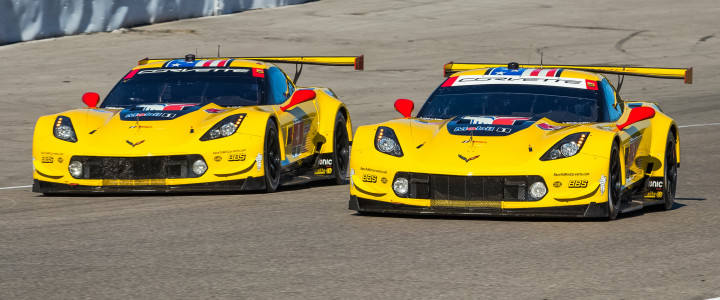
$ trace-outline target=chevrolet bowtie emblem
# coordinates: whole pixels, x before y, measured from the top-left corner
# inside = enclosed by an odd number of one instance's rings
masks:
[[[465,161],[466,162],[470,162],[468,161],[473,160],[479,157],[481,155],[472,156],[474,157],[467,158],[459,154],[458,153],[458,157]]]
[[[142,140],[136,143],[134,143],[128,140],[126,140],[127,143],[133,147],[137,146],[137,145],[141,144],[146,140]]]

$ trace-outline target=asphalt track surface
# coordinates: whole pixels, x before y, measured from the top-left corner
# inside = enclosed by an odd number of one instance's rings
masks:
[[[538,299],[704,299],[720,296],[720,233],[719,161],[720,6],[714,0],[686,1],[658,0],[628,1],[452,1],[324,0],[301,5],[146,26],[119,33],[99,33],[1,46],[0,80],[0,188],[0,212],[0,299],[194,298],[319,299],[363,298]],[[677,80],[626,78],[621,94],[627,99],[654,100],[681,125],[682,160],[676,204],[671,211],[648,210],[623,216],[614,221],[395,217],[359,216],[347,210],[348,187],[319,183],[282,189],[274,194],[250,193],[195,195],[80,197],[48,197],[30,192],[31,176],[31,142],[34,123],[38,116],[83,106],[79,97],[86,91],[106,93],[139,58],[179,56],[197,51],[200,56],[214,56],[220,43],[222,55],[366,55],[366,71],[320,66],[306,66],[299,85],[329,86],[348,104],[355,127],[398,117],[391,105],[396,98],[416,99],[418,107],[442,79],[441,66],[447,62],[539,62],[541,51],[547,64],[623,64],[662,67],[695,67],[695,83],[688,86]]]

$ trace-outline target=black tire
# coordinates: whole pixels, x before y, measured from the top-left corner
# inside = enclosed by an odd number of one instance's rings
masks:
[[[607,193],[608,197],[607,208],[608,206],[608,219],[612,220],[616,219],[620,211],[621,199],[621,192],[622,184],[619,148],[617,144],[613,143],[611,150],[611,153],[609,165],[608,179],[607,185],[608,189]]]
[[[677,184],[677,161],[676,142],[675,135],[669,131],[666,145],[664,167],[663,197],[664,201],[664,209],[669,210],[673,208]]]
[[[277,125],[270,119],[269,119],[266,126],[265,140],[264,145],[263,166],[265,173],[265,192],[275,192],[279,185],[281,173],[280,145],[279,142]]]
[[[333,150],[332,159],[333,172],[336,184],[343,184],[347,183],[347,176],[349,164],[350,148],[348,131],[345,116],[339,111],[336,116],[333,137]]]

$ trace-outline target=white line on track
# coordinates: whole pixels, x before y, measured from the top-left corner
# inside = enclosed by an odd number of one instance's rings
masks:
[[[709,123],[705,124],[699,124],[685,125],[677,126],[680,128],[690,127],[694,127],[709,126],[720,125],[720,123]]]
[[[24,186],[20,186],[6,187],[0,187],[0,190],[8,189],[12,189],[25,188],[32,187],[32,185],[28,185]]]

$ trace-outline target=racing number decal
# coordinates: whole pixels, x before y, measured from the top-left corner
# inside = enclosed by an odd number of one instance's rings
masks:
[[[293,158],[300,156],[304,152],[305,142],[307,136],[308,130],[306,130],[305,125],[302,119],[295,119],[292,126],[288,126],[288,132],[287,136],[288,138],[287,143],[291,148],[291,154]]]

